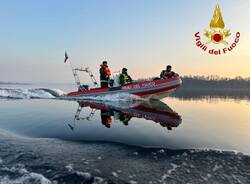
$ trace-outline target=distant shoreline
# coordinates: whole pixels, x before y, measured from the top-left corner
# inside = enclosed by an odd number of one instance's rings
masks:
[[[181,87],[176,90],[175,93],[171,94],[171,96],[180,98],[185,99],[195,99],[212,98],[216,97],[223,98],[246,99],[250,99],[250,78],[243,78],[239,77],[232,79],[226,78],[222,78],[215,76],[202,77],[198,76],[183,76],[182,78],[181,76],[182,82],[183,82]]]
[[[30,85],[33,83],[26,83],[12,82],[0,82],[0,85]]]
[[[227,78],[222,78],[214,76],[210,76],[206,77],[202,76],[183,76],[185,77],[181,77],[183,83],[182,84],[181,88],[186,89],[197,89],[218,90],[250,90],[250,78],[245,78],[245,79],[241,77],[237,77],[233,79]]]

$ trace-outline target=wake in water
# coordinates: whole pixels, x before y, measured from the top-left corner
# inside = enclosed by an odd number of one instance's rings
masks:
[[[40,99],[38,98],[47,99],[54,98],[65,95],[65,94],[62,90],[58,89],[50,89],[42,88],[26,89],[4,88],[0,88],[0,98],[3,99],[33,99],[35,98]]]
[[[60,97],[61,99],[72,100],[84,100],[95,101],[104,102],[102,101],[109,102],[125,102],[130,101],[128,102],[137,101],[142,101],[143,99],[138,96],[127,93],[120,93],[118,94],[109,94],[94,96],[96,95],[91,96],[73,97],[62,96]]]
[[[67,97],[65,92],[59,89],[39,88],[24,89],[20,88],[0,88],[0,99],[53,99],[74,100],[83,100],[100,101],[113,102],[122,101],[126,102],[127,101],[138,101],[142,100],[140,97],[126,93],[115,94],[111,95],[90,96],[82,97]]]

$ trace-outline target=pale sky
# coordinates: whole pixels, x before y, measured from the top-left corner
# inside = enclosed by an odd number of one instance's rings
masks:
[[[1,4],[0,9],[0,43],[0,81],[31,82],[74,82],[69,65],[63,63],[65,48],[74,66],[89,66],[98,79],[99,65],[103,60],[107,60],[112,71],[116,71],[125,66],[133,78],[157,76],[167,64],[171,64],[174,70],[181,75],[217,75],[229,77],[241,76],[250,78],[250,1],[246,0],[175,0],[90,0],[45,0],[41,1],[27,0],[0,0]],[[239,42],[232,52],[218,56],[209,55],[196,47],[194,34],[199,31],[203,35],[204,29],[208,29],[217,2],[220,6],[226,28],[231,30],[232,35],[227,39],[231,44],[238,30],[241,34]],[[218,47],[212,43],[209,47]],[[86,74],[83,78],[89,80]],[[203,37],[203,42],[208,41]],[[226,47],[220,44],[220,48]]]

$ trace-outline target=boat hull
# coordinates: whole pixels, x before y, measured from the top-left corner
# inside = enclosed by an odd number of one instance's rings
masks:
[[[181,77],[172,77],[174,78],[166,79],[160,79],[149,81],[140,82],[134,83],[119,87],[107,88],[94,88],[89,90],[81,91],[77,91],[67,94],[68,97],[77,97],[94,96],[98,96],[110,94],[125,93],[127,93],[139,96],[143,98],[157,99],[161,99],[167,96],[173,91],[177,88],[181,86],[182,82],[180,78]]]

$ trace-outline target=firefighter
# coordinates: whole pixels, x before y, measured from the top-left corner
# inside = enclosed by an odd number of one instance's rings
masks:
[[[120,112],[119,116],[119,120],[122,122],[124,122],[122,123],[126,126],[128,126],[128,122],[130,121],[132,117],[129,115],[125,113]]]
[[[101,121],[104,126],[108,128],[111,128],[112,122],[112,118],[111,118],[113,114],[112,113],[111,111],[105,110],[101,110]]]
[[[119,77],[120,85],[124,85],[132,83],[132,78],[128,75],[127,70],[127,68],[123,68],[122,71],[122,72]]]
[[[111,74],[111,72],[108,66],[107,61],[103,61],[101,65],[100,66],[101,68],[99,69],[100,75],[100,79],[101,87],[103,88],[108,87],[109,82]]]
[[[160,78],[162,79],[166,79],[179,75],[177,74],[176,73],[172,71],[172,66],[171,65],[167,65],[166,70],[163,70],[160,75]]]

